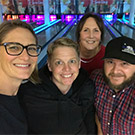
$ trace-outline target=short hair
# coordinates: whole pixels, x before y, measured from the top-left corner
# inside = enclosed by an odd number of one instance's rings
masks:
[[[86,13],[80,20],[77,26],[76,31],[76,39],[78,44],[80,40],[80,33],[86,21],[89,17],[94,18],[101,32],[101,41],[103,41],[104,37],[104,24],[103,20],[100,16],[100,15],[92,13]]]
[[[29,30],[35,38],[36,44],[38,44],[38,40],[36,35],[34,31],[33,30],[32,26],[29,24],[18,19],[14,20],[8,20],[7,22],[7,20],[1,23],[0,26],[0,43],[2,43],[7,34],[11,31],[17,28],[23,28]],[[34,83],[36,83],[40,82],[39,79],[40,81],[38,74],[38,70],[37,66],[36,66],[32,74],[29,79],[31,81]]]
[[[78,56],[78,58],[80,58],[80,54],[79,45],[77,43],[70,39],[65,37],[61,37],[63,38],[59,38],[53,42],[49,45],[47,51],[48,59],[49,61],[52,57],[52,54],[55,49],[59,47],[64,47],[62,46],[66,47],[70,47],[74,48]]]

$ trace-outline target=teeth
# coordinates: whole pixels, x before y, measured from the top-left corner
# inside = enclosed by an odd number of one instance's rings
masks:
[[[19,64],[15,64],[16,66],[21,67],[28,67],[30,65],[25,65]]]
[[[66,78],[71,77],[71,73],[70,75],[62,75]]]
[[[87,43],[92,44],[90,43],[95,43],[95,41],[87,41]]]

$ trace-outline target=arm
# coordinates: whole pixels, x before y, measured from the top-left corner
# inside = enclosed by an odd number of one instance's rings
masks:
[[[98,118],[97,114],[95,114],[95,118],[97,126],[97,131],[98,129],[97,134],[98,135],[103,135],[102,128],[101,130],[101,125]]]

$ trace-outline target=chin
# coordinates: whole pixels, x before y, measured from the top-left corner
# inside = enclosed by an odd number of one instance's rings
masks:
[[[69,86],[67,85],[72,85],[73,81],[71,82],[66,82],[62,84]]]
[[[21,79],[23,79],[21,80],[27,79],[31,76],[29,75],[24,75],[26,76],[17,77]]]
[[[120,81],[115,82],[110,80],[110,83],[113,85],[117,86],[122,84],[123,82],[124,81],[120,82]]]

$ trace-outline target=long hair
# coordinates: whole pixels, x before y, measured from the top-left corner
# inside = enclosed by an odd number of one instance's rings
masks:
[[[36,35],[35,32],[34,32],[32,27],[30,26],[32,25],[26,24],[28,23],[22,21],[18,19],[17,20],[13,20],[5,21],[1,24],[0,25],[0,43],[2,43],[7,34],[11,31],[19,27],[22,28],[24,28],[30,31],[35,38],[36,44],[38,44],[38,40]],[[38,74],[38,66],[36,66],[32,74],[29,79],[31,81],[34,83],[36,83],[40,82],[40,80]]]

